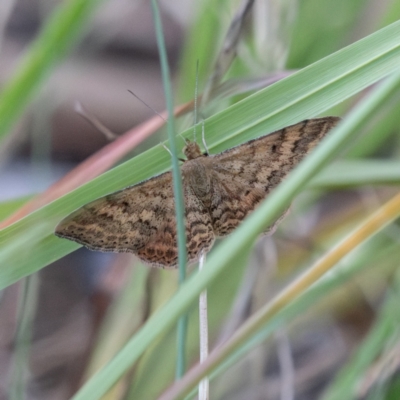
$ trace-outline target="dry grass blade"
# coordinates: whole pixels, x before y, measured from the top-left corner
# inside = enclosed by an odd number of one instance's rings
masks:
[[[217,86],[228,69],[236,56],[238,42],[241,37],[245,20],[254,3],[254,0],[245,0],[242,6],[234,17],[229,28],[215,65],[214,70],[207,83],[201,100],[201,104],[204,105],[209,99],[215,87]]]
[[[381,207],[362,224],[324,256],[302,275],[262,308],[254,315],[236,332],[232,338],[211,352],[208,358],[205,362],[194,367],[178,382],[177,382],[159,398],[162,400],[172,400],[183,398],[194,385],[207,375],[218,365],[225,360],[231,355],[279,312],[287,306],[302,294],[313,284],[327,272],[331,270],[342,258],[348,254],[358,246],[382,229],[400,215],[400,193]]]

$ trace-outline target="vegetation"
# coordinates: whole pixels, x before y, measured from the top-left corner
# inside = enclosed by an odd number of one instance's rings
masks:
[[[328,335],[329,327],[343,331],[343,321],[355,314],[367,319],[362,310],[369,305],[368,328],[358,333],[352,346],[345,344],[355,353],[332,364],[325,389],[306,398],[337,399],[396,399],[399,393],[399,382],[388,366],[400,344],[398,303],[400,294],[398,227],[393,221],[400,215],[400,203],[396,196],[400,175],[397,107],[400,84],[400,7],[396,1],[388,1],[380,16],[365,21],[370,3],[363,1],[304,0],[298,3],[286,1],[263,12],[262,5],[273,2],[257,2],[259,9],[248,17],[251,29],[241,31],[239,43],[231,48],[239,53],[231,65],[219,48],[236,36],[225,36],[235,10],[227,1],[203,1],[188,32],[178,73],[177,98],[187,100],[193,96],[196,59],[200,60],[199,93],[207,92],[209,97],[200,101],[209,151],[215,153],[305,119],[325,115],[340,115],[345,120],[236,231],[212,250],[201,273],[193,271],[176,293],[177,273],[166,271],[151,272],[145,267],[135,264],[123,290],[103,319],[85,382],[73,399],[125,398],[130,399],[152,399],[164,393],[163,399],[184,398],[191,390],[193,398],[199,378],[207,374],[211,377],[211,398],[233,398],[236,391],[245,399],[262,387],[273,399],[272,378],[265,373],[268,348],[288,349],[287,339],[297,343],[307,330]],[[55,224],[80,205],[169,169],[171,162],[169,154],[159,144],[35,210],[0,231],[0,287],[4,288],[30,275],[78,248],[77,244],[53,236]],[[4,141],[41,82],[45,81],[62,55],[53,53],[54,39],[70,45],[98,3],[72,0],[53,14],[0,96],[0,134]],[[206,286],[209,292],[209,323],[212,347],[224,337],[226,343],[211,353],[210,361],[174,385],[176,321],[185,312],[189,312],[187,355],[190,365],[197,361],[198,345],[196,298]],[[291,214],[271,240],[262,238],[256,246],[258,256],[251,255],[259,234],[301,193],[293,205]],[[300,390],[290,372],[294,368],[280,361],[282,390]],[[193,129],[183,118],[179,120],[183,137],[192,138]],[[0,206],[8,212],[21,206],[20,198]],[[135,315],[143,316],[146,296],[150,315],[146,321],[134,319]],[[248,380],[244,379],[245,361],[251,365]],[[266,34],[265,21],[276,23]],[[182,137],[176,136],[178,150],[183,144]],[[328,358],[335,354],[337,348],[328,350]],[[371,371],[378,371],[371,380]]]

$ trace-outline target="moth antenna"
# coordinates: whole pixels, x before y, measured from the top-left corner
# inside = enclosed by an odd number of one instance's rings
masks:
[[[159,144],[169,153],[171,157],[173,156],[170,150],[167,146],[162,143]]]
[[[194,106],[194,129],[193,134],[194,138],[194,142],[196,142],[196,133],[197,115],[197,110],[198,92],[198,80],[199,64],[199,60],[197,60],[196,64],[196,68],[195,87]]]
[[[202,141],[207,154],[208,156],[209,154],[209,152],[205,138],[205,129],[204,118],[202,121]]]
[[[159,112],[149,105],[143,100],[139,97],[132,91],[128,89],[129,94],[130,93],[141,102],[150,109],[156,114],[164,121],[166,122],[166,120]],[[172,157],[172,154],[170,150],[163,144],[162,145],[169,153]],[[180,134],[179,134],[185,143],[187,145],[189,142]],[[179,159],[182,161],[185,161],[181,159]]]
[[[183,136],[180,132],[179,135],[185,143],[187,146],[189,143],[189,141],[184,137]]]
[[[75,101],[75,111],[79,114],[85,119],[100,132],[110,141],[114,140],[119,136],[113,132],[109,129],[102,123],[92,114],[91,114],[83,107],[81,103],[77,101],[76,103]]]
[[[166,120],[159,112],[149,105],[132,91],[128,89],[128,92],[131,94],[143,104],[150,109],[157,115],[165,122],[166,122]]]
[[[169,148],[162,143],[159,144],[163,147],[164,147],[164,148],[170,155],[172,159],[173,156]],[[177,158],[181,161],[185,162],[186,160],[181,158]]]

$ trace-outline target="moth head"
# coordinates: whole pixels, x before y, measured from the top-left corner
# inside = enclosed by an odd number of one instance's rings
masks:
[[[203,154],[199,146],[196,142],[192,142],[188,141],[187,140],[186,145],[183,149],[183,152],[187,158],[189,160],[197,158],[203,156]]]

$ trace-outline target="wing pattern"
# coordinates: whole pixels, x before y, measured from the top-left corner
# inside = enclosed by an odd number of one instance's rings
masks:
[[[197,261],[203,252],[210,250],[216,237],[225,236],[232,232],[248,214],[256,208],[260,203],[316,145],[328,131],[338,123],[339,118],[332,117],[304,121],[271,134],[248,142],[219,154],[210,156],[202,155],[197,144],[189,144],[187,153],[188,159],[182,167],[188,261],[193,262]],[[116,252],[133,252],[143,261],[152,265],[167,268],[176,267],[178,255],[175,211],[171,172],[167,172],[143,182],[101,198],[82,207],[63,220],[57,227],[55,232],[57,236],[73,240],[93,250]],[[267,231],[273,231],[276,225],[283,217],[282,215]]]

